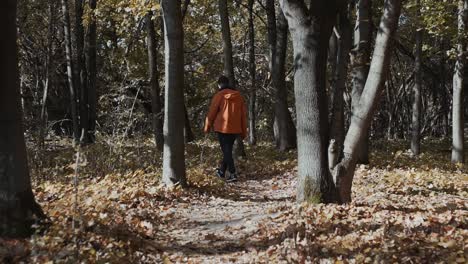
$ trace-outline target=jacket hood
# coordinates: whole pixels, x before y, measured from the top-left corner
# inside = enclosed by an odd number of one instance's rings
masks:
[[[241,98],[241,95],[239,91],[228,89],[223,89],[221,92],[224,98],[228,100],[237,100]]]

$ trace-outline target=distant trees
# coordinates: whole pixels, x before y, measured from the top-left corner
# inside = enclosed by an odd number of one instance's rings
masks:
[[[415,78],[413,90],[414,90],[414,95],[412,113],[412,129],[411,148],[413,155],[420,155],[420,146],[421,130],[420,126],[421,122],[421,116],[422,100],[421,96],[422,82],[422,54],[423,36],[423,32],[421,28],[417,26],[415,34],[415,47],[416,45],[415,54],[414,72]],[[416,13],[420,15],[420,0],[417,0],[417,7],[418,9]]]
[[[36,202],[32,191],[22,124],[22,113],[21,109],[17,52],[16,12],[17,0],[5,0],[0,2],[0,32],[2,32],[2,41],[0,41],[0,79],[2,84],[0,87],[0,236],[12,236],[25,235],[30,233],[30,226],[34,221],[32,216],[45,217],[40,207]]]

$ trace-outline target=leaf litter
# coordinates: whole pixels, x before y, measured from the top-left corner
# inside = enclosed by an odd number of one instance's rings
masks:
[[[138,147],[122,146],[120,150],[104,151],[108,146],[92,146],[83,151],[87,161],[82,163],[78,192],[78,215],[74,213],[70,165],[73,155],[72,147],[60,146],[62,152],[52,148],[42,155],[41,165],[33,158],[32,173],[36,182],[35,193],[37,199],[51,220],[51,225],[42,233],[36,234],[29,239],[0,239],[0,258],[3,262],[66,263],[76,262],[89,263],[466,263],[468,258],[468,171],[462,167],[449,164],[443,142],[431,142],[430,149],[417,159],[407,155],[403,143],[395,142],[375,146],[370,165],[358,167],[353,185],[353,202],[345,205],[304,204],[299,205],[295,203],[296,171],[295,152],[277,153],[272,146],[264,144],[247,150],[250,158],[238,162],[241,171],[239,183],[227,184],[214,177],[213,169],[218,158],[216,143],[207,141],[188,145],[187,156],[189,189],[165,189],[160,186],[160,157],[153,151],[150,143],[133,143]],[[77,230],[72,230],[72,221],[76,221]],[[204,162],[199,162],[203,147]],[[53,177],[40,177],[45,172]]]

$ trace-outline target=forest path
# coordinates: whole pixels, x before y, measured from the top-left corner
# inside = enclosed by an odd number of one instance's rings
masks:
[[[221,195],[208,197],[202,200],[193,200],[188,203],[179,204],[168,212],[171,216],[167,225],[161,227],[161,232],[170,242],[164,246],[164,251],[169,255],[171,261],[182,262],[190,261],[194,263],[215,263],[246,262],[251,261],[256,254],[248,254],[267,250],[270,245],[279,243],[282,237],[268,237],[268,230],[275,230],[278,224],[273,219],[293,207],[296,180],[292,173],[285,174],[273,176],[241,174],[238,181],[234,183],[227,183],[228,192]]]

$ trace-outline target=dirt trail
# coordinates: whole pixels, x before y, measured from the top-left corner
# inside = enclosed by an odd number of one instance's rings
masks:
[[[230,183],[228,188],[229,192],[217,197],[208,197],[200,201],[192,201],[186,204],[180,204],[169,211],[172,221],[166,226],[162,227],[163,233],[171,242],[166,247],[164,251],[170,256],[170,260],[178,262],[211,263],[227,263],[234,262],[238,263],[255,262],[255,257],[259,251],[266,251],[270,245],[278,243],[278,238],[268,237],[268,231],[277,228],[277,224],[273,221],[280,213],[292,208],[294,204],[294,195],[296,181],[292,173],[266,178],[260,178],[255,175],[241,175],[238,182]]]

